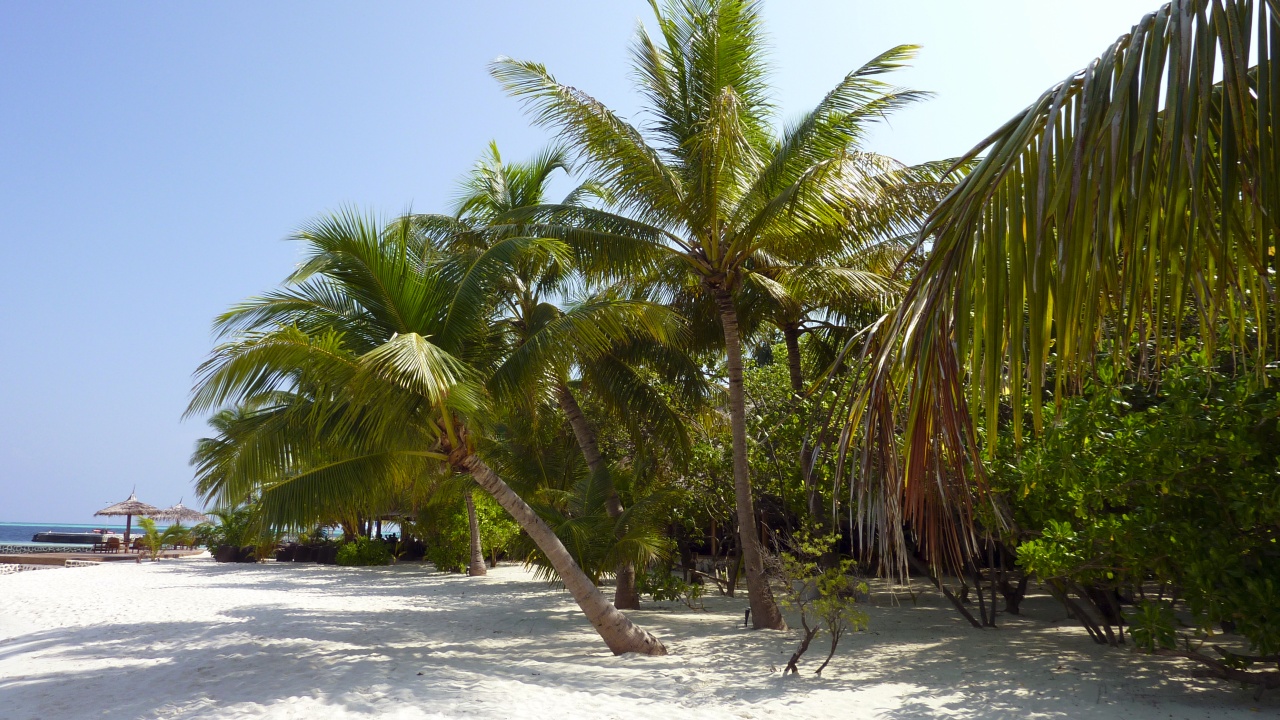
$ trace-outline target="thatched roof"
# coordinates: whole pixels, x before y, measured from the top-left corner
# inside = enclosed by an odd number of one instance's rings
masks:
[[[153,516],[160,512],[160,509],[137,500],[135,494],[131,493],[128,499],[119,503],[114,504],[95,513],[94,516],[119,516],[132,515]]]
[[[151,517],[158,519],[171,521],[176,523],[187,522],[194,522],[196,523],[208,521],[208,517],[203,513],[187,507],[180,502],[178,504],[151,514]]]

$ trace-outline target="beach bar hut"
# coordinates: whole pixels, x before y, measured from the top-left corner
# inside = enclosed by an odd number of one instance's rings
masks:
[[[126,529],[124,541],[127,546],[130,538],[132,516],[154,516],[159,513],[160,509],[137,500],[136,495],[132,492],[127,500],[114,504],[95,513],[95,516],[126,516]]]
[[[150,517],[171,522],[180,525],[186,522],[193,523],[199,523],[208,521],[208,517],[203,513],[187,507],[180,501],[178,504],[151,514]]]

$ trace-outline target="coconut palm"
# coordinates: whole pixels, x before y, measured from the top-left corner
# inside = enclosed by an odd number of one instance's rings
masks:
[[[188,535],[187,529],[177,524],[171,525],[163,531],[158,530],[156,522],[153,518],[140,518],[139,525],[142,531],[142,541],[152,561],[158,560],[161,555],[166,544],[178,544],[185,541]]]
[[[670,510],[678,494],[669,487],[651,481],[648,465],[643,458],[632,458],[628,468],[610,466],[607,472],[594,472],[585,462],[579,447],[565,434],[560,410],[548,401],[530,415],[523,412],[506,420],[498,441],[486,456],[487,461],[538,510],[559,536],[580,566],[594,580],[621,567],[645,567],[666,557],[670,548],[664,532],[670,521]],[[542,554],[532,547],[526,549],[525,558],[550,577],[555,575]],[[609,507],[620,494],[628,499],[624,512],[615,515]]]
[[[609,292],[593,294],[566,305],[559,304],[580,280],[567,253],[552,252],[523,256],[497,286],[499,313],[498,326],[511,351],[491,375],[489,389],[500,402],[513,402],[525,406],[547,396],[553,397],[571,426],[591,473],[608,473],[593,427],[581,409],[570,380],[575,373],[606,398],[608,406],[645,425],[647,433],[677,451],[689,445],[681,420],[662,394],[645,383],[636,363],[661,361],[685,378],[697,378],[696,367],[674,350],[670,342],[680,331],[681,319],[662,306]],[[427,240],[443,252],[458,255],[479,254],[521,230],[503,225],[501,219],[545,203],[549,183],[556,170],[570,170],[564,151],[553,146],[526,163],[506,163],[493,142],[463,183],[454,216],[416,215],[411,220]],[[625,561],[617,567],[614,605],[625,610],[638,607],[634,565]],[[616,491],[609,495],[606,509],[615,522],[624,515],[624,507]],[[593,190],[590,183],[573,191],[561,204],[576,205]],[[700,389],[696,383],[686,381],[677,387]]]
[[[232,496],[229,489],[237,477],[251,472],[263,460],[255,455],[263,449],[263,439],[286,430],[299,409],[315,407],[314,399],[304,389],[294,390],[273,389],[245,399],[234,407],[226,408],[211,416],[207,423],[216,431],[213,436],[198,439],[190,462],[195,468],[195,486],[201,497],[227,507],[249,502],[258,495],[258,487],[243,487],[243,495]],[[321,525],[340,524],[347,539],[361,535],[362,518],[379,517],[394,509],[415,505],[415,496],[431,490],[427,477],[390,472],[369,479],[362,493],[342,496],[329,506],[315,506],[313,517],[297,520],[291,529],[300,530]],[[329,455],[335,460],[348,454],[340,436],[327,438]]]
[[[422,243],[408,219],[385,226],[349,212],[322,219],[298,234],[311,255],[282,289],[240,305],[219,319],[218,328],[231,335],[200,368],[188,413],[204,412],[284,391],[286,400],[269,432],[260,433],[216,490],[225,499],[241,498],[249,488],[260,488],[263,516],[276,525],[308,522],[318,508],[332,507],[385,481],[388,474],[434,472],[439,477],[467,473],[507,511],[543,552],[594,627],[614,653],[665,654],[665,646],[618,611],[579,568],[550,527],[476,454],[493,418],[484,380],[506,350],[494,330],[494,289],[525,256],[554,250],[535,238],[511,237],[472,257],[443,257]]]
[[[801,395],[806,388],[800,353],[800,339],[809,334],[822,341],[816,348],[824,361],[831,362],[844,337],[871,324],[893,306],[905,289],[915,237],[935,207],[970,167],[971,162],[937,161],[906,167],[889,158],[865,152],[865,172],[879,183],[868,187],[873,196],[864,200],[879,223],[869,219],[850,230],[855,231],[834,254],[811,257],[800,263],[785,263],[761,253],[752,259],[746,281],[759,286],[759,294],[765,302],[759,303],[769,322],[780,331],[786,348],[789,377],[793,391]]]
[[[618,279],[654,273],[697,291],[716,305],[727,359],[736,506],[754,626],[774,628],[786,627],[763,573],[747,459],[739,305],[751,258],[764,254],[783,264],[797,264],[840,249],[860,224],[885,222],[873,200],[884,178],[865,173],[868,158],[857,147],[869,124],[922,96],[890,87],[876,77],[901,66],[915,51],[909,47],[895,47],[847,76],[815,108],[777,134],[769,92],[759,5],[749,0],[672,0],[663,9],[653,3],[659,34],[655,39],[642,26],[633,47],[634,64],[649,121],[642,129],[632,125],[584,92],[558,82],[541,64],[505,59],[496,60],[491,71],[509,93],[525,101],[537,123],[554,128],[571,147],[609,201],[610,211],[579,206],[545,206],[520,220],[543,223],[537,233],[564,239],[575,249],[580,268]]]
[[[468,576],[483,576],[487,574],[487,569],[485,564],[480,529],[473,497],[470,491],[464,494],[464,499],[468,516],[469,538],[469,555]]]
[[[855,504],[882,557],[905,571],[904,523],[913,527],[932,563],[957,567],[972,546],[973,498],[985,496],[979,418],[985,425],[987,451],[993,453],[1002,404],[1011,410],[1011,430],[1020,442],[1028,405],[1034,432],[1042,430],[1044,400],[1078,390],[1104,340],[1115,344],[1117,357],[1139,376],[1158,377],[1160,355],[1192,331],[1211,347],[1221,331],[1245,364],[1260,373],[1276,356],[1274,276],[1279,268],[1276,218],[1280,217],[1280,24],[1276,5],[1232,0],[1177,0],[1146,16],[1088,66],[1049,89],[968,153],[977,165],[933,214],[919,238],[933,247],[899,307],[870,347],[871,383],[857,393],[846,435],[866,441],[854,474]],[[901,426],[906,434],[900,444],[893,431]]]

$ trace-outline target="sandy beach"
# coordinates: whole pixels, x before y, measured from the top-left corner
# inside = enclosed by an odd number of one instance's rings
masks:
[[[484,579],[433,573],[416,564],[374,569],[310,565],[217,565],[206,557],[149,564],[60,569],[0,576],[0,716],[9,720],[91,718],[588,718],[1114,718],[1157,719],[1254,717],[1280,715],[1280,693],[1254,702],[1252,693],[1221,682],[1192,678],[1188,665],[1096,647],[1050,604],[1031,598],[1029,617],[1013,619],[1003,631],[973,631],[924,588],[914,604],[907,595],[876,594],[869,631],[848,636],[822,678],[811,675],[825,653],[825,640],[817,641],[798,678],[780,675],[797,634],[743,630],[744,599],[707,598],[705,613],[678,606],[638,611],[632,616],[665,639],[672,654],[661,659],[610,655],[565,594],[549,589],[518,565],[501,566]]]

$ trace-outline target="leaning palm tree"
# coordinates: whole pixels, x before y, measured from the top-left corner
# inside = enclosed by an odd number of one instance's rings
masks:
[[[570,381],[575,372],[610,400],[609,405],[646,421],[647,432],[677,450],[687,445],[682,423],[663,395],[644,382],[635,362],[644,354],[680,359],[671,341],[679,335],[683,322],[666,308],[654,303],[622,297],[613,292],[597,293],[566,305],[562,301],[580,279],[568,252],[530,253],[512,265],[510,274],[494,287],[499,309],[497,328],[511,350],[490,376],[489,388],[496,400],[528,406],[550,395],[559,406],[572,429],[592,474],[609,472],[598,446],[596,431],[581,408]],[[553,172],[571,170],[563,150],[552,146],[525,163],[506,163],[493,142],[463,183],[454,215],[414,215],[412,221],[427,243],[448,254],[467,255],[480,254],[514,234],[512,229],[499,224],[500,219],[544,203]],[[634,564],[624,561],[617,567],[614,605],[622,609],[638,608]],[[606,509],[615,521],[624,515],[624,506],[616,492],[609,495]],[[574,206],[593,191],[590,182],[572,192],[561,204]],[[697,374],[687,360],[682,368],[686,377]]]
[[[864,173],[867,157],[858,148],[869,124],[922,96],[893,88],[876,78],[901,66],[915,51],[907,46],[892,49],[847,76],[815,108],[778,134],[774,127],[775,109],[770,101],[759,5],[749,0],[671,0],[663,10],[653,3],[659,34],[656,40],[641,26],[632,52],[649,122],[643,132],[582,91],[558,82],[542,65],[502,58],[491,69],[510,94],[525,101],[539,124],[555,128],[572,147],[616,212],[577,206],[545,206],[518,219],[523,223],[541,222],[538,233],[563,238],[578,252],[579,267],[616,278],[658,274],[686,288],[693,287],[716,306],[727,357],[736,507],[754,626],[772,628],[786,627],[764,575],[748,467],[739,300],[752,257],[763,254],[794,265],[839,249],[859,225],[886,221],[868,201],[886,179]]]
[[[932,215],[917,242],[933,246],[899,308],[883,326],[868,350],[870,383],[856,392],[844,437],[865,443],[853,470],[854,502],[881,558],[905,572],[904,524],[912,527],[932,564],[958,567],[973,544],[974,499],[984,497],[983,447],[993,454],[1002,405],[1011,410],[1011,429],[1020,443],[1028,405],[1034,433],[1041,431],[1047,394],[1059,401],[1090,376],[1099,347],[1107,340],[1132,373],[1157,378],[1161,353],[1195,330],[1207,345],[1224,336],[1243,363],[1260,374],[1277,356],[1275,276],[1280,267],[1277,238],[1280,209],[1280,7],[1241,0],[1177,0],[1148,15],[1085,68],[1056,84],[971,150],[976,166]]]
[[[531,413],[524,411],[505,417],[500,438],[487,451],[485,460],[530,502],[555,531],[583,570],[594,580],[623,566],[645,567],[666,557],[670,548],[664,532],[670,521],[670,510],[679,494],[670,487],[639,478],[636,457],[626,469],[610,465],[607,472],[596,472],[587,464],[573,438],[566,435],[560,410],[547,401]],[[525,543],[524,556],[551,579],[555,574],[540,552]],[[609,507],[620,494],[629,500],[623,512],[616,514]]]
[[[234,471],[224,477],[218,492],[232,499],[258,487],[263,514],[275,524],[306,522],[318,507],[332,507],[395,472],[424,472],[433,468],[439,477],[467,473],[507,511],[543,552],[594,627],[614,653],[664,654],[665,646],[613,607],[575,562],[550,527],[476,453],[494,416],[485,389],[485,376],[499,361],[504,350],[493,330],[493,288],[523,256],[546,250],[536,238],[510,238],[471,258],[442,257],[421,245],[408,219],[384,227],[349,212],[321,220],[299,234],[312,254],[284,288],[238,306],[219,320],[219,328],[231,335],[200,368],[188,413],[205,412],[277,392],[285,402],[273,430],[259,434]]]

